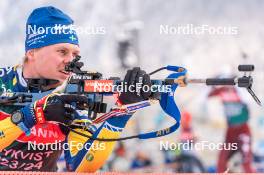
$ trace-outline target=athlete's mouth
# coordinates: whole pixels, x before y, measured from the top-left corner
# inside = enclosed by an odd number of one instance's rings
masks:
[[[62,70],[64,71],[58,71],[66,75],[69,75],[71,73],[66,71]]]

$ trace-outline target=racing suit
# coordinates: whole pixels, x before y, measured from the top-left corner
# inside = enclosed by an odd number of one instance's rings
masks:
[[[0,170],[19,171],[57,171],[57,162],[63,150],[65,153],[65,157],[69,171],[84,172],[94,172],[102,166],[112,152],[115,142],[100,142],[86,138],[66,129],[60,124],[48,121],[43,124],[36,124],[31,130],[31,134],[28,136],[16,125],[11,122],[10,114],[20,108],[10,105],[1,105],[0,106]],[[26,81],[23,77],[22,72],[22,66],[14,66],[0,69],[0,94],[4,94],[6,92],[27,92],[28,90]],[[79,129],[80,132],[94,137],[103,138],[118,138],[120,134],[125,126],[131,115],[123,115],[125,116],[109,118],[99,127],[93,133]]]

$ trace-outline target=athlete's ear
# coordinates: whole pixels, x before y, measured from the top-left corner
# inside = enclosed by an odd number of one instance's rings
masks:
[[[36,49],[31,49],[27,51],[25,55],[27,59],[27,61],[33,61],[35,59],[35,55]]]

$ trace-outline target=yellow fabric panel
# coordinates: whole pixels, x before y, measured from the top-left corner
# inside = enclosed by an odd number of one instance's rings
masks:
[[[70,145],[73,140],[74,142],[83,144],[89,139],[85,137],[71,131],[68,136],[68,142]],[[73,143],[72,145],[73,145],[70,150],[71,156],[75,156],[78,152],[79,151],[77,146],[75,146],[77,145]],[[75,131],[86,134],[87,135],[91,136],[91,133],[87,131],[85,131],[82,129],[75,129]]]
[[[116,142],[104,142],[94,141],[89,150],[86,154],[85,156],[76,170],[76,172],[89,172],[91,173],[97,171],[105,162],[108,158],[112,152]],[[102,129],[97,137],[100,138],[119,138],[121,133],[122,132],[117,132],[111,131],[105,128],[102,128]]]
[[[7,118],[1,121],[0,124],[0,151],[1,151],[8,146],[18,138],[23,132],[19,127],[12,123],[10,117],[7,117]]]
[[[15,76],[13,79],[13,86],[15,86],[17,82],[17,78]]]

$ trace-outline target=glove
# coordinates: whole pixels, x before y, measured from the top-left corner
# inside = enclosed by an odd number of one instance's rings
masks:
[[[151,85],[150,76],[144,71],[142,69],[141,71],[139,67],[136,67],[131,70],[128,70],[125,76],[124,80],[124,84],[127,84],[127,87],[129,87],[133,84],[134,88],[130,88],[135,92],[130,92],[129,90],[126,92],[122,92],[119,97],[119,101],[123,104],[129,104],[138,102],[143,101],[149,99],[149,98],[151,94],[151,90],[150,89]],[[136,88],[136,84],[138,83],[141,84],[141,88]],[[143,92],[143,86],[148,86],[148,88],[145,87]]]
[[[22,114],[23,112],[24,118],[24,123],[28,129],[39,123],[45,123],[45,121],[52,121],[60,123],[65,125],[69,125],[74,119],[75,113],[76,113],[76,109],[83,109],[84,104],[88,102],[88,100],[86,96],[76,95],[54,95],[54,94],[46,96],[32,104],[21,109]],[[76,103],[75,107],[74,105],[73,107],[72,103]]]

